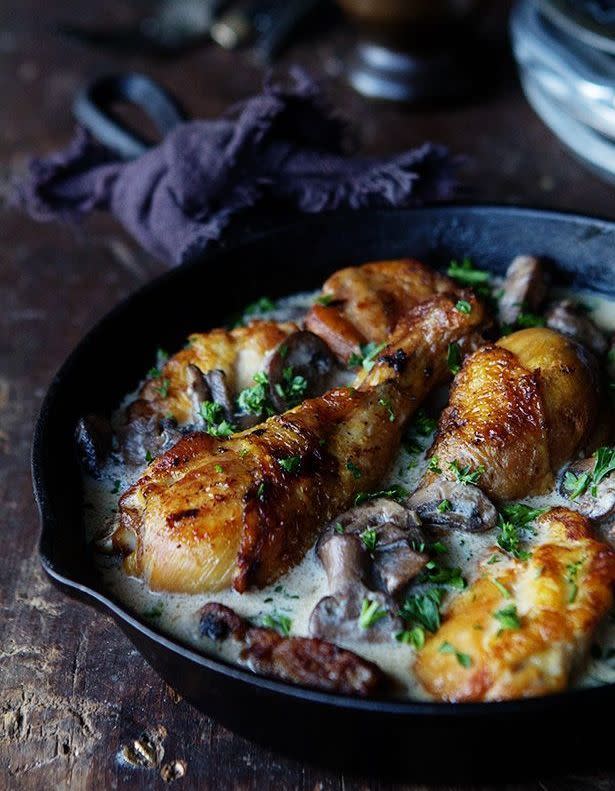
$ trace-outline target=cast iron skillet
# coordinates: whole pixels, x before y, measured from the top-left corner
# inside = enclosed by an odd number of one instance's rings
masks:
[[[268,232],[251,231],[243,240],[192,261],[150,283],[115,308],[81,342],[52,381],[36,425],[32,458],[34,486],[42,523],[41,560],[49,576],[68,591],[110,613],[150,663],[182,695],[229,726],[254,740],[321,762],[337,762],[347,767],[384,771],[412,765],[414,773],[453,769],[456,776],[487,765],[492,758],[504,777],[533,759],[578,757],[582,740],[591,746],[600,735],[599,718],[615,701],[615,685],[518,702],[462,705],[354,699],[300,688],[260,677],[208,657],[170,639],[117,602],[99,586],[83,540],[80,474],[74,454],[73,435],[77,419],[85,413],[109,413],[152,364],[156,347],[178,348],[188,333],[214,327],[262,294],[274,297],[317,287],[335,269],[376,259],[415,256],[437,266],[466,254],[493,272],[502,272],[515,254],[528,251],[554,259],[562,282],[615,297],[615,223],[573,215],[506,207],[450,206],[412,210],[344,212],[314,216]],[[521,760],[510,760],[511,751]]]

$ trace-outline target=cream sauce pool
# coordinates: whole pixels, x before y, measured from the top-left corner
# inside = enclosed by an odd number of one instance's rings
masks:
[[[240,615],[258,623],[265,615],[284,616],[291,621],[291,635],[308,636],[309,617],[316,603],[328,593],[324,571],[312,548],[297,566],[273,584],[261,590],[240,594],[231,589],[208,594],[153,593],[141,580],[126,576],[118,559],[95,553],[103,587],[116,600],[158,630],[206,654],[232,662],[237,660],[233,647],[226,644],[218,644],[199,635],[197,611],[207,602],[216,601],[230,607]],[[131,469],[128,477],[124,465],[110,461],[99,479],[84,476],[86,540],[92,542],[108,529],[116,514],[120,494],[138,478],[145,468]],[[412,671],[415,648],[391,639],[391,643],[342,642],[338,643],[375,662],[398,683],[395,695],[402,698],[425,699],[429,697],[414,678]],[[476,535],[451,531],[439,539],[447,546],[446,565],[460,568],[469,585],[476,576],[479,563],[493,553],[496,537],[494,532]],[[594,638],[591,652],[585,665],[575,679],[574,686],[586,687],[615,682],[615,615],[608,618]],[[381,488],[400,483],[409,493],[415,489],[427,465],[425,453],[431,444],[432,436],[421,436],[422,453],[410,453],[402,447]],[[586,292],[572,295],[587,306],[599,327],[610,332],[615,331],[615,302]],[[316,294],[305,293],[278,300],[276,308],[261,315],[279,321],[298,320],[313,301]],[[571,503],[554,492],[546,496],[523,499],[524,503],[538,509]],[[430,411],[445,404],[445,393],[433,393]],[[458,591],[449,589],[444,600],[443,613]],[[536,538],[528,531],[526,541],[528,549]],[[122,406],[134,398],[132,393]]]

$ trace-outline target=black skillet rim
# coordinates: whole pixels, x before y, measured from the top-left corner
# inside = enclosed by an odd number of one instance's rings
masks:
[[[462,718],[480,719],[499,719],[513,715],[527,716],[533,713],[554,713],[572,705],[592,707],[607,704],[615,699],[615,683],[589,688],[577,689],[546,696],[501,702],[459,703],[436,703],[428,701],[401,701],[373,698],[364,699],[324,692],[273,680],[199,653],[181,642],[173,640],[142,622],[103,593],[63,573],[47,554],[45,545],[55,526],[56,519],[49,504],[46,489],[43,450],[48,413],[66,374],[79,358],[83,347],[104,330],[121,313],[130,308],[131,302],[151,289],[157,289],[178,270],[173,269],[155,278],[127,296],[99,320],[70,353],[50,383],[36,420],[32,444],[31,463],[34,497],[38,508],[41,531],[38,550],[43,568],[54,582],[76,593],[90,605],[101,604],[109,613],[166,650],[202,667],[208,672],[221,675],[245,685],[286,698],[296,699],[326,707],[395,717],[432,718],[445,722]],[[232,250],[249,246],[264,237],[327,217],[331,219],[349,217],[371,216],[381,213],[407,215],[438,212],[449,216],[458,210],[474,215],[493,215],[546,218],[605,226],[607,230],[615,231],[615,221],[594,216],[515,205],[468,203],[464,202],[409,209],[336,211],[318,214],[248,234],[235,243],[224,245],[209,253],[191,259],[182,266],[193,267],[205,258],[211,260]]]

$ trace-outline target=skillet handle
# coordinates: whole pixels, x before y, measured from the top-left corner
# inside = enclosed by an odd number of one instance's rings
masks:
[[[112,109],[113,105],[119,103],[136,105],[149,117],[162,137],[174,127],[187,119],[187,115],[177,100],[159,84],[143,74],[135,73],[122,73],[100,77],[94,80],[78,93],[73,104],[73,115],[96,139],[123,159],[132,159],[142,154],[155,143],[124,123]]]

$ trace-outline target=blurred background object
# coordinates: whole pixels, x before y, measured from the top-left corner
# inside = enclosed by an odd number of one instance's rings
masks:
[[[583,161],[603,177],[615,182],[615,3],[609,0],[521,0],[514,9],[511,19],[511,29],[514,55],[518,63],[523,89],[532,107],[557,136]]]
[[[481,60],[484,74],[484,56],[477,57],[480,51],[474,46],[480,12],[489,4],[484,0],[337,0],[358,29],[360,37],[348,69],[349,80],[355,89],[366,96],[402,101],[417,101],[447,99],[481,91],[477,65]]]

